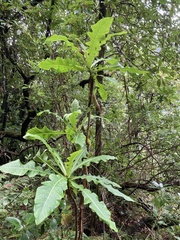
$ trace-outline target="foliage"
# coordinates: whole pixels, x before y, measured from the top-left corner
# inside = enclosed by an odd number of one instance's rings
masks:
[[[112,214],[112,219],[117,223],[117,227],[122,238],[129,239],[139,239],[152,238],[163,239],[173,237],[178,238],[179,225],[174,225],[178,215],[173,211],[177,201],[177,195],[179,184],[179,85],[179,1],[153,0],[142,1],[136,0],[129,2],[115,0],[111,1],[102,1],[107,18],[97,22],[103,9],[102,5],[98,5],[98,1],[81,1],[77,0],[69,1],[45,0],[37,1],[3,0],[0,4],[0,39],[1,53],[0,60],[1,64],[0,79],[0,165],[13,161],[22,169],[21,174],[34,175],[30,180],[30,186],[33,179],[42,178],[41,182],[52,182],[47,177],[52,171],[57,170],[55,160],[59,163],[58,156],[53,161],[51,154],[41,141],[24,140],[23,136],[32,127],[42,138],[43,127],[47,126],[45,140],[60,156],[62,160],[73,157],[84,147],[84,137],[87,133],[88,119],[83,116],[91,115],[89,125],[91,130],[88,135],[89,152],[86,159],[92,158],[97,152],[96,124],[101,122],[102,132],[101,139],[103,155],[117,156],[115,161],[102,161],[98,164],[90,163],[90,173],[100,175],[118,183],[122,188],[122,192],[128,195],[133,193],[133,198],[141,199],[141,204],[137,205],[121,201],[107,192],[104,185],[101,189],[99,197],[105,201]],[[22,207],[21,203],[27,200],[26,193],[21,198],[17,198],[10,205],[6,205],[1,209],[7,213],[2,216],[1,228],[8,226],[9,231],[19,233],[5,218],[14,217],[20,221],[22,226],[26,225],[24,219],[27,212],[32,214],[32,203]],[[94,82],[93,92],[98,104],[89,106],[89,88],[88,84],[82,89],[80,84],[82,80],[88,81],[91,76]],[[94,231],[96,235],[106,230],[112,239],[119,238],[96,222]],[[73,114],[71,103],[76,98],[81,105],[82,113]],[[175,222],[173,226],[158,225],[158,221],[164,221],[164,212]],[[136,226],[137,218],[139,223],[152,216],[155,221],[151,226]],[[1,188],[2,195],[0,202],[6,195],[6,190],[3,185],[14,180],[3,176]],[[40,235],[45,224],[44,234],[51,233],[48,227],[48,219],[37,227]],[[60,239],[68,237],[68,230],[70,235],[74,235],[73,230],[62,228]],[[37,185],[35,184],[27,194],[33,198]],[[70,126],[74,117],[78,119],[78,128]],[[42,162],[41,158],[49,164],[52,170],[46,169]],[[24,175],[18,178],[19,184],[24,186]],[[76,170],[77,178],[84,175],[82,166],[80,173]],[[55,212],[54,216],[58,226],[61,220]],[[92,186],[97,180],[94,176],[92,181],[87,183]],[[100,57],[98,50],[104,49],[104,55]],[[16,189],[12,187],[12,200],[14,193],[17,197]],[[156,207],[161,199],[164,205]],[[39,68],[45,61],[47,66]],[[74,166],[74,159],[68,166]],[[76,182],[81,182],[85,179],[79,178]],[[97,115],[97,105],[101,111]],[[20,206],[20,216],[16,207]],[[136,232],[131,231],[135,225]],[[50,134],[51,139],[47,140]]]
[[[10,179],[6,176],[1,174],[1,176],[4,180],[4,184],[0,188],[0,216],[2,220],[5,219],[1,227],[1,239],[12,238],[20,239],[20,237],[25,236],[33,237],[38,237],[38,231],[34,221],[34,216],[32,210],[33,201],[32,200],[34,197],[34,193],[33,186],[35,185],[35,181],[31,180],[26,177],[21,177],[21,181],[19,184],[19,179],[15,178]],[[38,180],[36,177],[36,182]]]
[[[81,148],[82,142],[76,142],[79,146],[80,149],[72,153],[64,163],[57,149],[51,147],[48,143],[51,137],[57,136],[60,132],[50,131],[46,126],[43,129],[33,128],[27,131],[24,139],[38,140],[43,143],[50,154],[49,157],[45,150],[41,155],[39,151],[34,159],[42,160],[41,161],[45,166],[49,168],[50,172],[45,171],[39,166],[35,167],[35,162],[31,161],[23,165],[18,160],[1,166],[0,169],[3,172],[21,176],[27,173],[29,177],[33,177],[37,174],[49,174],[49,180],[41,183],[43,185],[37,188],[35,199],[34,210],[35,221],[37,225],[43,222],[60,204],[61,200],[65,197],[65,193],[69,194],[81,192],[84,198],[84,205],[89,204],[90,208],[98,215],[100,219],[104,221],[115,231],[117,231],[115,224],[111,219],[110,213],[103,202],[98,200],[98,196],[90,191],[89,189],[85,189],[83,185],[76,183],[77,177],[75,172],[82,168],[84,166],[89,166],[92,162],[97,164],[101,161],[115,160],[115,157],[104,155],[95,157],[87,158],[87,151],[85,145],[85,136],[84,139],[84,144]],[[79,177],[92,181],[96,184],[100,184],[116,195],[124,198],[129,201],[133,201],[131,198],[125,195],[113,187],[120,188],[120,186],[104,178],[89,175]],[[76,129],[77,121],[77,110],[65,116],[65,123],[68,125],[65,131],[68,136],[70,135],[68,134],[75,135],[78,129]],[[16,219],[8,218],[8,221],[15,225],[16,228],[21,226],[20,222]],[[73,131],[66,131],[68,129],[72,128]]]

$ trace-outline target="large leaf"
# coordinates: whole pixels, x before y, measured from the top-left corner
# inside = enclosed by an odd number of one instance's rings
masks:
[[[49,177],[50,179],[50,181],[42,182],[43,186],[39,187],[37,190],[35,198],[34,212],[35,220],[36,224],[40,224],[43,221],[59,206],[60,202],[60,201],[64,196],[64,194],[67,189],[67,179],[63,176],[51,174]]]
[[[61,73],[65,73],[71,71],[85,71],[86,69],[82,64],[80,65],[78,61],[74,58],[75,59],[71,59],[67,58],[65,59],[58,57],[54,60],[52,60],[48,58],[47,59],[40,62],[38,66],[43,69],[46,70],[50,70],[52,68],[56,70]]]
[[[124,198],[127,202],[128,201],[134,202],[134,200],[130,197],[121,192],[117,189],[116,188],[121,188],[120,187],[117,183],[111,181],[106,178],[98,176],[86,175],[82,175],[84,176],[80,176],[73,179],[75,179],[82,178],[80,179],[85,179],[89,182],[93,181],[96,185],[99,184],[100,184],[104,187],[110,192],[116,196]],[[117,187],[115,188],[113,187]]]
[[[19,159],[14,161],[13,161],[9,163],[5,164],[0,167],[0,171],[14,175],[21,176],[25,175],[27,172],[30,177],[33,177],[38,174],[43,175],[45,173],[41,167],[35,167],[35,162],[31,161],[25,164],[22,164]]]
[[[101,161],[102,161],[106,162],[110,160],[114,160],[117,159],[113,156],[107,155],[99,155],[101,156],[90,157],[92,158],[83,159],[83,161],[78,164],[76,168],[76,169],[81,168],[84,166],[88,166],[92,163],[96,163],[97,164]]]
[[[87,33],[90,39],[90,41],[86,43],[89,47],[85,53],[87,64],[88,67],[92,67],[91,66],[94,60],[98,55],[102,45],[106,43],[106,33],[107,35],[109,31],[113,21],[113,18],[109,17],[99,20],[96,24],[95,24],[91,26],[92,30],[92,32],[89,32]]]
[[[88,189],[83,189],[85,188],[81,185],[80,185],[73,183],[73,186],[81,191],[84,199],[84,205],[89,204],[89,206],[93,212],[95,212],[99,217],[102,220],[113,230],[117,232],[118,231],[115,224],[111,219],[111,214],[109,210],[107,208],[104,202],[98,200],[98,196],[94,193],[93,193]]]
[[[40,129],[36,127],[29,129],[24,137],[25,139],[34,140],[35,138],[31,136],[33,135],[37,135],[40,136],[40,137],[45,139],[48,140],[52,137],[62,136],[61,135],[65,133],[62,131],[54,130],[56,131],[48,129],[45,125],[42,129]],[[31,135],[29,135],[30,133]]]

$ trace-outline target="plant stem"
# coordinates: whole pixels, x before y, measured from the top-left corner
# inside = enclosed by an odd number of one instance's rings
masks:
[[[72,194],[72,192],[70,188],[68,186],[68,190],[67,191],[70,198],[71,199],[74,206],[75,216],[75,236],[74,240],[78,240],[78,208],[75,200]]]

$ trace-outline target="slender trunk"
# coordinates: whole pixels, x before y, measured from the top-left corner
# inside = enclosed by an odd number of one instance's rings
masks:
[[[93,99],[93,98],[94,80],[92,76],[90,76],[89,81],[89,95],[88,108],[88,112],[87,114],[88,120],[86,134],[86,142],[87,150],[89,153],[90,149],[90,145],[89,141],[90,133],[90,127],[91,115],[91,111]],[[79,235],[78,240],[81,240],[82,238],[84,229],[83,229],[84,211],[84,199],[81,193],[80,197],[79,210]],[[88,169],[85,165],[83,168],[83,174],[86,175],[88,174]],[[85,179],[84,178],[83,183],[84,188],[86,188],[88,187],[87,180]]]
[[[97,94],[96,97],[96,99],[98,103],[98,106],[96,103],[96,116],[95,135],[95,156],[98,156],[102,154],[102,117],[101,119],[102,111],[102,107],[99,100],[100,98],[99,94]],[[106,12],[105,1],[103,0],[99,0],[99,20],[105,17],[106,17]],[[95,227],[97,219],[95,213],[92,213],[91,216],[91,221],[90,226],[91,230],[91,234],[95,231]],[[103,84],[103,76],[104,74],[103,70],[102,70],[98,72],[97,77],[97,81],[101,84]],[[104,44],[101,48],[100,52],[99,50],[99,55],[98,57],[99,59],[104,58],[105,54],[105,46]],[[92,174],[97,175],[99,174],[100,166],[100,164],[98,164],[96,169],[94,169],[92,170]],[[97,195],[99,196],[99,189],[97,184],[95,190]],[[104,62],[102,60],[99,64],[99,65],[103,65]]]
[[[96,105],[96,111],[97,119],[96,117],[95,142],[95,156],[97,156],[101,155],[102,149],[102,133],[101,135],[102,129],[101,111],[101,107],[98,103],[98,105]],[[86,140],[87,150],[89,153],[90,147],[89,141],[90,131],[91,110],[93,99],[93,97],[95,101],[100,96],[94,96],[93,89],[94,91],[94,78],[90,75],[89,82],[89,95],[88,112],[88,116],[87,114],[88,119],[88,123],[86,135]],[[81,240],[83,235],[83,229],[84,207],[84,203],[83,196],[81,195],[80,199],[79,212],[80,210],[79,225],[79,235],[78,240]],[[106,16],[106,10],[104,2],[104,0],[99,0],[99,20]],[[99,71],[97,79],[99,83],[103,84],[103,71]],[[102,46],[102,47],[99,53],[99,58],[103,58],[105,53],[105,46]],[[91,229],[93,228],[95,221],[94,223],[95,218],[94,213],[91,218]],[[83,174],[88,174],[88,170],[86,166],[83,170]],[[86,189],[87,187],[87,180],[83,181],[83,185]],[[103,60],[102,62],[99,64],[103,64]]]
[[[79,219],[78,212],[78,207],[76,203],[75,199],[73,195],[73,193],[69,187],[68,186],[68,190],[67,191],[70,198],[71,203],[72,201],[72,206],[74,206],[75,221],[75,236],[74,240],[78,240],[78,217]]]
[[[128,113],[127,128],[128,136],[130,144],[132,139],[131,132],[131,125],[130,110],[131,110],[130,107],[129,96],[128,85],[127,81],[126,76],[123,77],[124,83],[124,88],[125,92],[126,102]]]
[[[98,107],[96,107],[96,117],[97,115],[96,122],[95,140],[95,156],[97,156],[101,155],[102,151],[102,127],[101,110],[101,106],[99,103],[100,108]],[[104,0],[99,0],[99,20],[105,17],[106,15],[106,9],[105,5]],[[99,71],[98,73],[98,77],[97,78],[98,82],[102,84],[103,82],[103,71]],[[103,45],[99,53],[99,59],[104,58],[105,52],[105,46]],[[99,96],[99,95],[97,95],[96,97],[98,100]],[[99,64],[103,64],[103,61],[99,63]]]

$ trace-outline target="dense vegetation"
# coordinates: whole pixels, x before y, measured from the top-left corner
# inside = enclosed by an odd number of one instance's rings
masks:
[[[180,182],[180,134],[179,75],[180,71],[179,16],[180,4],[179,0],[134,0],[130,1],[108,0],[101,1],[91,0],[1,0],[0,5],[0,45],[1,49],[0,96],[1,105],[0,114],[0,179],[0,239],[144,239],[180,239],[180,233],[180,194],[179,190]]]

